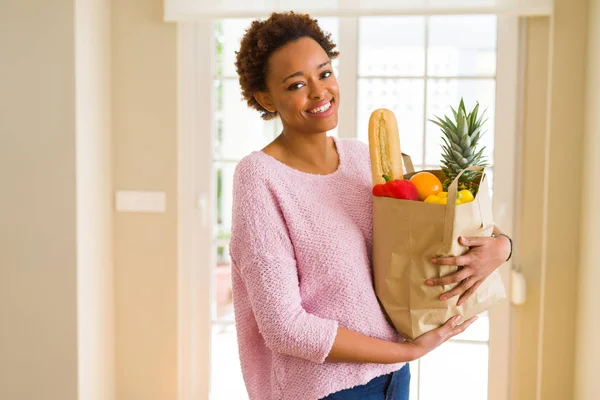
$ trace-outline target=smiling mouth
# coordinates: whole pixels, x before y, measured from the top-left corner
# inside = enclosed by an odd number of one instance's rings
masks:
[[[313,114],[320,114],[325,112],[329,110],[333,105],[334,99],[331,99],[329,102],[319,107],[309,110],[307,110],[308,113]]]

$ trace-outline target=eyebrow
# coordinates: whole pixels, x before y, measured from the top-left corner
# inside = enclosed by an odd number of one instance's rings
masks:
[[[286,77],[282,82],[283,83],[284,83],[289,79],[295,77],[304,75],[302,71],[298,71]],[[318,65],[317,69],[321,69],[322,68],[326,65],[331,63],[329,60]]]

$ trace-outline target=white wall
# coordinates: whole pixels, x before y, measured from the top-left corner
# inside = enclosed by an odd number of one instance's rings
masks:
[[[114,385],[113,373],[112,236],[109,93],[108,2],[103,0],[60,0],[49,2],[30,0],[3,0],[0,4],[0,186],[0,399],[35,400],[113,399]]]
[[[77,398],[77,318],[76,287],[77,269],[75,150],[74,9],[72,1],[41,2],[33,0],[3,0],[0,4],[0,81],[0,325],[0,399],[18,399],[73,400]]]
[[[175,24],[162,22],[163,0],[113,0],[111,4],[112,66],[113,111],[114,190],[157,190],[166,192],[166,213],[116,213],[115,218],[115,274],[117,397],[122,400],[176,400],[178,391],[177,351],[177,325],[178,321],[177,298],[178,261],[177,231],[177,29]]]
[[[600,23],[600,0],[590,0],[588,15],[587,69],[586,80],[586,98],[585,102],[586,118],[585,132],[583,144],[583,176],[582,180],[585,184],[582,197],[581,222],[581,247],[580,256],[576,348],[575,379],[575,400],[593,400],[600,399],[600,387],[597,379],[600,368],[600,318],[598,317],[600,308],[600,292],[597,287],[600,277],[600,270],[597,259],[599,243],[600,211],[597,200],[600,196],[600,188],[597,183],[600,176]]]

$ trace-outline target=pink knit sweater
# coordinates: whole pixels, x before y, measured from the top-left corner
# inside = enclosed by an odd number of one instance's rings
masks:
[[[245,157],[237,166],[234,177],[232,241],[231,245],[233,296],[241,365],[250,400],[315,400],[337,391],[366,383],[375,377],[400,369],[404,364],[388,365],[326,362],[339,326],[370,336],[390,341],[402,340],[387,321],[375,295],[371,276],[372,230],[372,203],[370,161],[368,147],[358,140],[334,138],[340,161],[338,169],[330,175],[315,175],[293,169],[264,153],[256,151]]]

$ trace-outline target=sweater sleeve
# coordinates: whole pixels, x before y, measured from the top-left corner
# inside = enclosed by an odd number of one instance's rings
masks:
[[[233,266],[242,278],[257,324],[266,344],[272,351],[297,357],[317,363],[323,363],[331,349],[337,333],[338,321],[325,319],[307,312],[303,309],[300,295],[298,275],[294,252],[285,221],[278,204],[267,183],[267,180],[258,166],[243,161],[239,163],[234,174],[232,232],[230,251]]]

